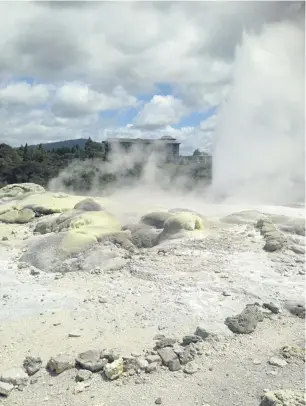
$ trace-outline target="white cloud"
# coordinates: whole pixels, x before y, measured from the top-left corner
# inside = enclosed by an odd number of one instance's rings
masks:
[[[181,100],[170,95],[164,96],[156,95],[149,101],[151,102],[146,103],[142,109],[134,119],[133,123],[136,127],[143,128],[156,128],[178,123],[184,115],[188,114],[188,110]]]
[[[157,82],[168,82],[178,88],[182,87],[188,95],[188,85],[194,86],[190,98],[201,104],[220,101],[219,96],[213,97],[215,86],[219,95],[219,81],[229,82],[235,47],[240,40],[244,28],[260,30],[265,21],[277,20],[282,16],[290,16],[287,3],[284,5],[278,2],[250,2],[246,3],[234,2],[221,3],[217,2],[172,2],[166,6],[150,2],[89,2],[80,7],[77,1],[68,7],[63,1],[55,6],[50,2],[28,2],[12,4],[3,1],[0,5],[0,45],[1,51],[0,72],[4,76],[35,76],[41,80],[62,81],[82,78],[85,83],[93,84],[104,92],[110,91],[120,83],[130,94],[152,88]],[[207,86],[210,86],[208,100],[206,100]]]
[[[249,2],[10,2],[0,2],[0,104],[0,132],[7,141],[16,145],[23,143],[91,136],[101,140],[110,132],[114,135],[128,132],[132,135],[155,137],[168,133],[175,134],[182,142],[185,150],[202,149],[211,144],[213,131],[210,119],[199,125],[177,129],[172,128],[187,112],[204,111],[209,107],[221,104],[231,95],[233,78],[244,75],[243,71],[237,73],[237,57],[235,51],[242,39],[244,31],[252,32],[255,38],[260,36],[266,24],[292,19],[300,2]],[[123,109],[137,106],[144,94],[152,98],[140,111],[138,116],[129,120],[135,126],[116,128],[115,123],[99,117],[99,113],[111,109]],[[252,49],[255,67],[259,60],[277,76],[284,59],[279,60],[279,67],[262,49],[262,44],[255,43]],[[261,101],[256,88],[246,84],[241,94],[254,109]],[[267,45],[273,54],[286,45],[286,39],[279,33],[280,40]],[[155,96],[158,84],[167,84],[172,90],[168,96]],[[259,86],[266,87],[267,91],[278,93],[278,97],[284,97],[283,91],[270,88],[268,83],[254,81]],[[294,103],[294,91],[288,91],[287,98],[289,104]],[[274,110],[275,100],[273,96],[267,102],[268,109]],[[29,78],[34,80],[34,84],[27,83],[17,78]],[[283,111],[277,116],[285,120],[288,114]],[[232,120],[240,121],[241,109]],[[298,59],[297,63],[303,71],[304,64]],[[300,126],[298,112],[295,127]],[[262,75],[263,71],[259,69],[256,74]]]
[[[63,117],[78,117],[84,115],[92,114],[108,110],[114,110],[137,105],[137,101],[136,97],[127,94],[127,93],[121,86],[117,86],[110,94],[107,94],[93,90],[87,84],[74,82],[65,84],[57,89],[54,104],[53,102],[52,109],[56,115]]]
[[[36,106],[41,104],[46,103],[49,97],[49,90],[47,86],[39,84],[31,84],[24,82],[16,82],[14,83],[9,83],[0,87],[0,105],[18,105],[30,107]]]
[[[215,127],[216,127],[217,119],[217,114],[215,114],[209,117],[205,120],[200,122],[200,129],[206,131],[214,131]]]

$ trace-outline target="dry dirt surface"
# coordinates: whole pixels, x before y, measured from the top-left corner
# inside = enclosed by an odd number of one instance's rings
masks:
[[[197,208],[196,218],[206,217],[196,231],[184,226],[183,233],[166,234],[166,225],[155,233],[166,235],[147,249],[126,242],[135,241],[121,232],[120,238],[103,238],[64,258],[57,249],[47,244],[68,231],[52,231],[43,235],[36,232],[38,222],[56,220],[61,214],[46,214],[23,224],[0,222],[0,266],[1,272],[0,323],[0,404],[24,406],[42,405],[63,406],[119,406],[160,404],[170,406],[204,405],[209,406],[305,406],[305,396],[297,393],[304,390],[304,332],[305,312],[304,301],[305,229],[303,225],[304,209],[275,207],[243,212],[244,208],[226,207],[213,207]],[[107,363],[93,373],[74,360],[89,349],[99,355],[97,363]],[[139,224],[140,215],[125,208],[126,212],[114,213],[122,222]],[[36,373],[27,375],[23,368],[25,357],[41,358]],[[293,390],[290,400],[273,400],[268,392]],[[63,372],[50,373],[50,365],[60,368],[59,354],[65,354]],[[44,267],[40,269],[30,261],[44,255]],[[258,219],[267,219],[266,232],[258,226]],[[275,250],[266,247],[271,236]],[[241,331],[233,331],[233,324]],[[164,210],[176,208],[168,205]],[[242,316],[231,319],[245,311]]]

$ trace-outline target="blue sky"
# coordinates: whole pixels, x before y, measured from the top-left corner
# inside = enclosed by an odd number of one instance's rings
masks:
[[[137,94],[137,98],[141,103],[139,107],[133,107],[120,110],[111,110],[105,111],[101,113],[101,118],[104,119],[113,121],[114,125],[121,126],[125,126],[131,123],[144,104],[150,102],[154,95],[168,96],[169,95],[177,96],[171,84],[163,83],[157,83],[155,86],[155,92],[141,93]],[[172,127],[178,129],[184,127],[197,127],[203,121],[216,114],[218,106],[212,106],[212,107],[205,109],[202,111],[197,111],[183,117],[177,124],[173,124]]]

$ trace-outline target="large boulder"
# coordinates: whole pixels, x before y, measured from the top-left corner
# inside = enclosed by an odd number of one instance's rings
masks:
[[[167,211],[155,211],[157,212],[152,212],[145,215],[141,218],[141,223],[154,227],[158,229],[162,229],[164,226],[164,224],[167,219],[173,215]]]
[[[55,193],[47,192],[45,193],[28,195],[18,201],[15,206],[16,209],[19,210],[26,208],[30,208],[35,212],[37,216],[46,215],[57,213],[61,213],[67,211],[72,210],[76,204],[80,201],[84,199],[82,196],[75,196],[69,195],[62,193]]]
[[[191,231],[200,230],[204,229],[203,219],[197,215],[191,212],[181,212],[173,215],[167,219],[164,223],[163,232],[167,234],[174,234],[182,230]]]
[[[103,235],[98,238],[99,243],[111,242],[112,243],[125,249],[129,251],[135,249],[134,245],[131,241],[132,234],[131,234],[130,230],[121,230],[123,231],[116,232],[109,234]]]
[[[99,211],[103,210],[103,207],[96,201],[92,198],[87,198],[77,203],[74,207],[75,210],[92,211]]]
[[[258,220],[256,224],[256,228],[258,229],[265,240],[265,244],[263,248],[264,250],[268,252],[272,252],[277,251],[282,249],[286,242],[286,239],[283,233],[280,232],[276,227],[273,221],[269,218],[263,218],[259,220]]]
[[[61,214],[55,218],[46,219],[38,223],[33,231],[43,234],[50,232],[59,232],[73,230],[83,230],[79,232],[94,235],[97,239],[101,236],[110,233],[119,232],[121,229],[121,225],[114,215],[105,211],[89,211],[89,212],[78,210],[72,210]]]
[[[12,208],[10,208],[10,209],[0,214],[0,222],[7,223],[12,223],[23,224],[27,223],[32,220],[35,216],[35,214],[33,210],[29,209],[23,209],[19,210]]]
[[[33,194],[44,193],[45,189],[41,186],[33,183],[22,183],[20,184],[13,184],[7,185],[0,189],[0,199],[5,198],[18,198],[25,194]]]
[[[249,334],[253,332],[256,328],[258,323],[259,322],[263,321],[264,317],[262,312],[259,310],[258,306],[253,304],[248,304],[245,308],[241,313],[232,317],[228,317],[225,321],[225,323],[232,332],[238,334]]]
[[[153,228],[140,228],[131,233],[131,240],[134,245],[138,248],[149,248],[153,247],[157,245],[160,232],[158,229],[151,227]]]
[[[69,255],[81,252],[98,242],[97,237],[92,233],[88,232],[88,230],[79,230],[70,230],[64,234],[64,236],[59,247],[60,252],[64,254]]]
[[[64,252],[61,252],[60,247],[62,241],[64,237],[64,233],[60,234],[49,234],[44,236],[40,236],[34,237],[26,241],[27,249],[23,254],[20,259],[20,261],[25,262],[39,269],[46,271],[57,272],[57,267],[65,258]]]
[[[27,250],[20,259],[40,269],[47,271],[56,272],[63,261],[72,257],[76,257],[80,254],[85,257],[84,251],[96,244],[102,242],[104,238],[113,238],[117,235],[122,234],[121,225],[117,219],[111,214],[105,211],[93,212],[82,212],[74,210],[71,212],[67,212],[60,215],[39,223],[35,228],[35,232],[45,235],[38,235],[26,241]],[[73,270],[77,270],[73,263],[69,263],[66,269]],[[103,258],[95,263],[98,265],[103,264]],[[126,240],[130,237],[129,231]],[[133,244],[129,241],[130,246]]]
[[[76,363],[80,368],[91,371],[92,372],[97,372],[103,370],[107,362],[106,360],[101,357],[101,351],[95,350],[89,350],[87,351],[79,354],[76,358]]]
[[[31,239],[26,240],[27,250],[22,256],[20,260],[46,272],[57,273],[63,273],[79,271],[91,272],[98,268],[106,272],[114,270],[118,270],[125,266],[128,260],[125,247],[117,246],[111,243],[111,236],[107,236],[103,237],[106,241],[99,242],[95,239],[85,234],[79,234],[71,236],[69,231],[60,233],[52,233],[41,236],[36,236]]]
[[[173,214],[164,222],[164,226],[163,231],[159,234],[157,243],[160,243],[165,240],[173,239],[177,239],[186,237],[191,232],[199,231],[204,230],[204,226],[205,222],[204,217],[200,217],[196,214],[192,212],[184,212],[186,211]]]

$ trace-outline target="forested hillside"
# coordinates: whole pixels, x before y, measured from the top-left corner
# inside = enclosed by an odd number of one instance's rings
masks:
[[[42,144],[36,147],[22,146],[18,148],[13,148],[5,144],[0,144],[0,187],[13,183],[32,182],[47,187],[51,179],[57,178],[60,173],[63,186],[74,192],[86,192],[92,188],[93,183],[105,186],[114,186],[125,183],[130,184],[136,181],[144,174],[144,165],[136,162],[128,167],[117,162],[115,166],[106,161],[104,144],[93,141],[89,138],[82,149],[78,144],[71,148],[65,147],[50,150],[46,150]],[[207,163],[161,163],[155,169],[157,180],[164,188],[171,182],[180,179],[180,187],[190,189],[197,183],[202,181],[209,182],[211,178],[211,164]]]

